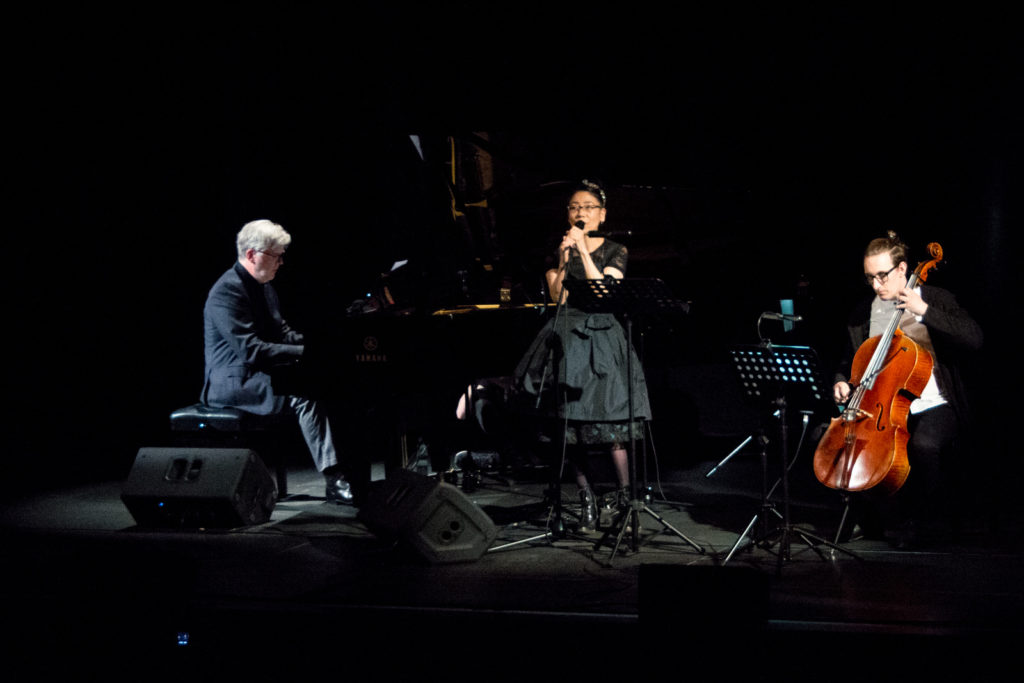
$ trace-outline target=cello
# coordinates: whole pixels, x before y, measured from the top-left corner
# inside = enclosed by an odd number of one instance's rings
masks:
[[[934,361],[929,351],[905,335],[899,328],[905,310],[897,308],[882,334],[868,339],[858,348],[852,363],[850,384],[853,390],[841,415],[833,419],[817,445],[813,462],[815,475],[821,483],[831,488],[847,491],[862,491],[877,486],[886,493],[893,494],[903,485],[910,471],[906,448],[909,438],[907,419],[911,402],[921,394],[929,379]],[[942,247],[934,242],[927,245],[931,260],[920,263],[908,280],[907,287],[911,289],[926,281],[929,271],[942,260]]]

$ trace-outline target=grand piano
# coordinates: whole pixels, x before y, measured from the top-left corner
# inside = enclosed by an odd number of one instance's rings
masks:
[[[459,422],[455,416],[456,405],[468,386],[483,379],[512,375],[520,358],[555,307],[551,304],[526,301],[510,288],[492,293],[476,290],[461,292],[449,306],[436,306],[436,296],[414,296],[420,305],[413,305],[392,277],[382,276],[367,296],[350,304],[344,314],[319,325],[307,334],[307,349],[301,364],[274,374],[275,391],[313,396],[334,406],[346,431],[345,440],[363,450],[373,450],[372,459],[390,466],[405,465],[415,457],[415,450],[427,450],[434,470],[445,469],[456,451],[480,446],[485,438],[473,424]],[[414,279],[410,284],[426,295],[424,283]],[[469,298],[478,303],[462,303]]]
[[[321,321],[307,332],[307,354],[298,372],[282,373],[275,383],[278,391],[311,395],[334,403],[350,428],[345,435],[360,448],[387,449],[389,462],[410,458],[413,447],[427,445],[435,468],[443,466],[455,451],[469,447],[471,427],[454,419],[457,402],[468,385],[481,379],[511,375],[523,353],[554,309],[547,300],[543,275],[553,257],[562,228],[558,221],[570,183],[546,183],[500,194],[483,179],[490,159],[481,154],[481,140],[468,142],[449,139],[450,148],[439,149],[420,139],[415,153],[402,157],[398,191],[392,182],[387,195],[402,196],[391,227],[365,236],[359,256],[361,261],[394,264],[385,272],[373,271],[359,288],[364,294],[346,306],[331,305],[342,313]],[[450,152],[455,165],[431,163]],[[362,442],[366,433],[373,434],[374,446]],[[496,224],[496,206],[500,206],[501,225]]]

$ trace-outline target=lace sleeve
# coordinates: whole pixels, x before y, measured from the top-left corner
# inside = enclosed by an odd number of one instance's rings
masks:
[[[628,258],[628,249],[623,245],[614,243],[614,247],[611,249],[605,262],[601,267],[602,272],[606,267],[611,267],[619,270],[625,277]]]

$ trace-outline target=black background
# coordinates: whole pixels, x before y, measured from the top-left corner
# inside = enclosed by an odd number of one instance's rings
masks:
[[[860,256],[867,241],[894,227],[922,260],[925,242],[941,241],[949,259],[933,281],[953,289],[986,329],[986,351],[970,371],[996,463],[1010,459],[1007,434],[1016,374],[1008,330],[1017,314],[1011,274],[1019,223],[1021,55],[1015,24],[999,13],[732,6],[726,9],[604,8],[452,3],[427,9],[261,9],[239,4],[199,10],[156,4],[140,9],[15,12],[9,16],[6,76],[8,194],[7,285],[8,407],[5,450],[12,470],[4,490],[15,491],[28,476],[56,479],[126,472],[136,451],[165,429],[168,411],[196,399],[202,377],[202,303],[209,286],[234,258],[233,236],[244,222],[265,216],[283,224],[295,240],[277,283],[293,323],[314,327],[343,311],[396,258],[426,265],[440,284],[466,257],[466,246],[443,220],[447,199],[435,167],[417,162],[408,139],[412,132],[434,141],[486,131],[496,169],[494,212],[501,269],[535,293],[543,266],[534,259],[563,228],[564,182],[597,176],[610,188],[609,225],[649,234],[634,246],[633,275],[659,275],[694,306],[683,349],[701,361],[733,343],[756,341],[756,314],[795,296],[808,320],[804,333],[828,358],[845,310],[863,293]]]

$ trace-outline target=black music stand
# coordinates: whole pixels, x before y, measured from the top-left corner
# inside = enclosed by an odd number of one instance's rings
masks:
[[[702,554],[705,550],[653,511],[638,496],[636,471],[635,428],[633,385],[633,370],[632,317],[638,314],[688,313],[688,304],[673,297],[666,284],[658,278],[605,279],[565,280],[574,308],[591,313],[609,313],[619,315],[625,322],[627,346],[627,379],[629,414],[630,448],[628,453],[630,500],[627,508],[619,509],[613,523],[594,547],[595,552],[615,534],[615,542],[608,561],[616,555],[626,529],[631,528],[631,548],[635,552],[639,545],[639,512],[646,512],[663,526],[662,531],[670,531]]]
[[[788,433],[787,410],[789,400],[798,400],[805,406],[825,403],[827,390],[814,348],[800,346],[776,346],[769,342],[761,345],[740,345],[731,349],[731,357],[745,395],[756,404],[774,408],[773,414],[777,419],[780,439],[781,471],[780,478],[769,492],[767,485],[767,445],[769,441],[762,430],[759,441],[762,472],[761,511],[753,517],[722,563],[726,564],[760,519],[762,528],[760,540],[751,540],[751,544],[770,548],[768,540],[774,532],[779,534],[778,561],[777,571],[781,572],[782,563],[791,559],[791,537],[796,534],[813,550],[820,553],[814,542],[848,554],[856,558],[855,554],[806,530],[796,527],[791,523],[788,471],[792,465],[788,455]],[[782,501],[783,513],[779,513],[771,502],[771,495],[780,482],[782,486]],[[769,534],[766,518],[769,512],[781,519],[782,525]]]

